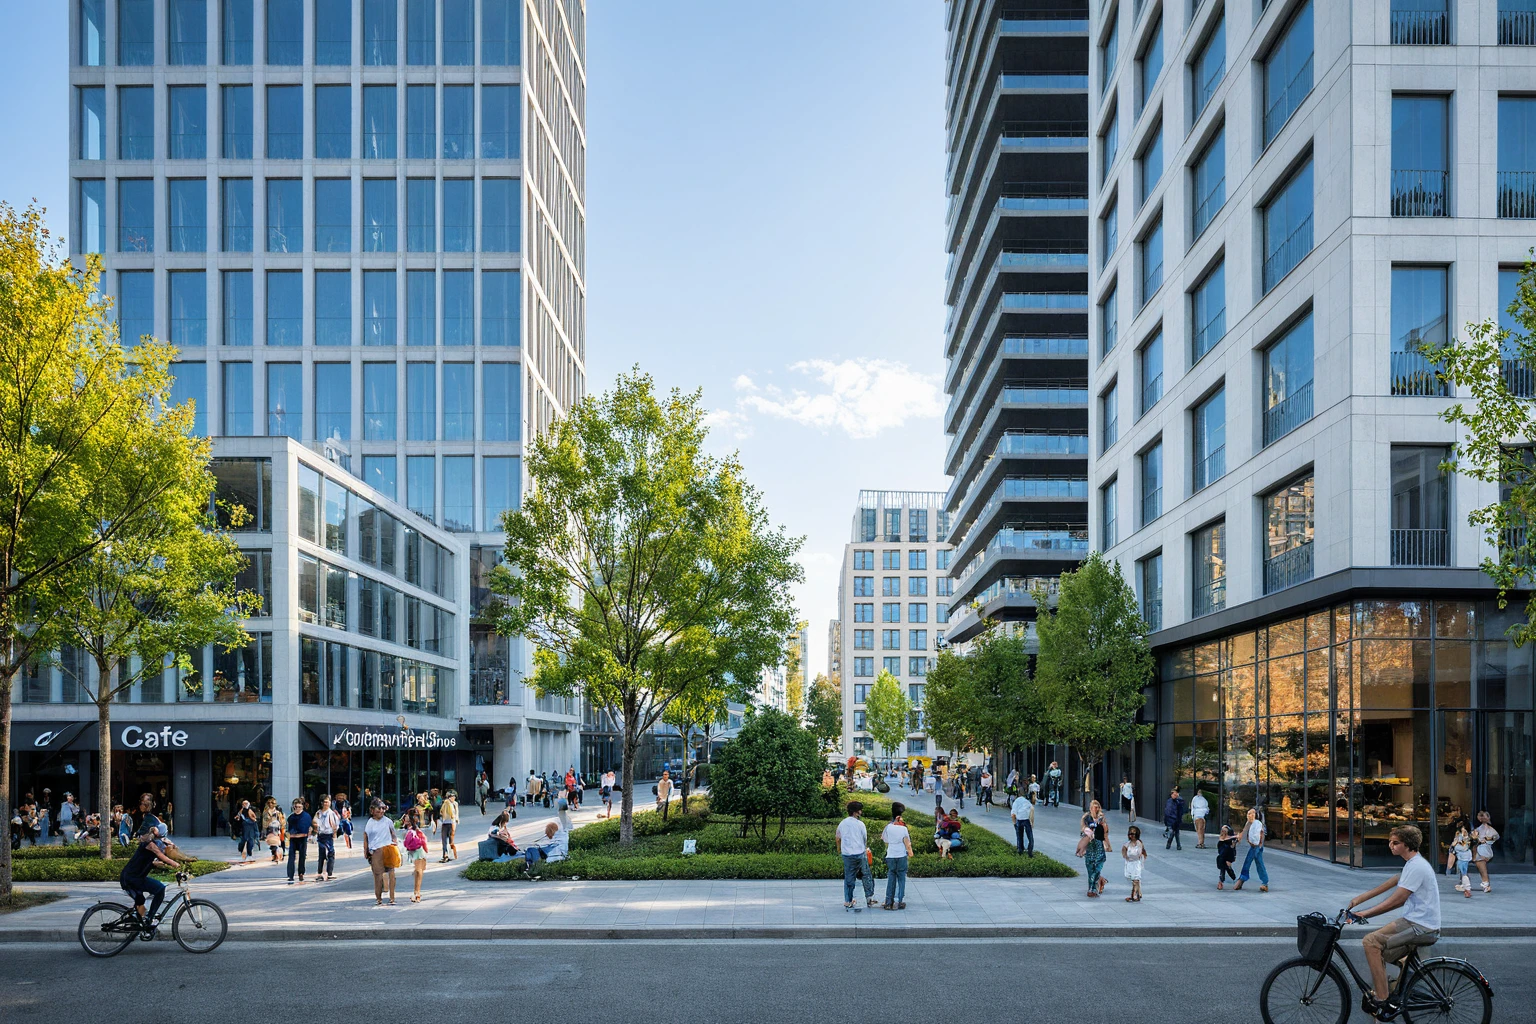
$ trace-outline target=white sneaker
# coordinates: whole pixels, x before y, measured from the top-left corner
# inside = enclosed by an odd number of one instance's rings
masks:
[[[1491,888],[1490,883],[1485,882],[1481,884],[1482,891],[1485,893],[1491,893]]]
[[[1459,883],[1454,886],[1455,891],[1463,891],[1468,888],[1466,883]]]

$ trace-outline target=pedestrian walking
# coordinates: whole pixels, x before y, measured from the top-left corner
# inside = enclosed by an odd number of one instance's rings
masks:
[[[1460,815],[1452,824],[1453,835],[1449,852],[1449,860],[1454,864],[1460,880],[1454,889],[1462,892],[1465,898],[1472,898],[1472,888],[1469,871],[1475,844],[1471,823],[1465,815]]]
[[[909,830],[902,817],[905,808],[901,802],[893,802],[891,806],[891,821],[882,831],[881,838],[886,843],[885,862],[887,873],[887,882],[883,908],[887,910],[906,910],[905,891],[908,865],[913,852]]]
[[[421,889],[427,858],[428,839],[422,824],[420,812],[414,808],[406,813],[403,823],[404,834],[403,841],[405,861],[411,864],[413,872],[413,889],[412,904],[421,902]]]
[[[873,857],[867,845],[867,829],[862,820],[863,803],[853,799],[846,806],[847,815],[837,826],[836,839],[843,864],[844,908],[858,913],[861,909],[854,903],[854,879],[862,871],[867,906],[874,907],[873,878],[868,866]]]
[[[1041,796],[1041,787],[1035,775],[1031,773],[1028,777],[1028,782],[1025,788],[1025,792],[1030,796],[1035,803],[1039,803]]]
[[[601,801],[604,807],[604,812],[599,816],[605,818],[611,818],[612,814],[613,795],[616,779],[615,773],[610,769],[604,772],[601,778],[600,795]]]
[[[334,880],[335,850],[335,839],[341,828],[341,818],[332,805],[332,797],[322,795],[320,807],[313,815],[312,831],[316,841],[317,862],[315,876],[315,881]]]
[[[476,802],[482,815],[486,814],[486,806],[490,791],[490,785],[486,774],[483,770],[478,775],[475,782],[475,794]]]
[[[260,834],[260,825],[256,813],[249,800],[244,800],[236,813],[233,831],[241,857],[240,864],[249,863],[254,855],[254,849]]]
[[[424,832],[432,825],[432,812],[431,797],[428,792],[424,791],[417,794],[415,809],[419,826]]]
[[[1197,848],[1206,849],[1205,837],[1206,821],[1209,814],[1209,802],[1202,791],[1197,787],[1190,805],[1190,811],[1196,831]]]
[[[664,770],[655,788],[656,800],[656,808],[659,812],[669,801],[673,784],[668,770]]]
[[[1062,772],[1058,762],[1053,760],[1050,764],[1046,774],[1049,797],[1052,807],[1058,807],[1062,788]]]
[[[989,769],[984,769],[980,778],[980,787],[978,803],[984,811],[992,805],[993,777]]]
[[[63,802],[58,813],[58,828],[63,843],[67,845],[75,841],[77,830],[77,823],[81,818],[80,810],[71,793],[66,792],[63,797]]]
[[[1127,824],[1135,823],[1135,803],[1134,788],[1127,774],[1123,775],[1120,790],[1121,811],[1127,814]]]
[[[504,799],[504,809],[510,814],[514,809],[518,796],[518,783],[515,776],[511,776],[507,786],[503,789]]]
[[[393,822],[385,816],[385,802],[375,797],[369,805],[369,817],[363,827],[363,851],[373,873],[376,906],[382,906],[384,889],[387,883],[390,906],[395,905],[396,887],[396,870],[401,864],[400,848],[397,844],[397,833]]]
[[[1222,890],[1227,879],[1236,880],[1237,876],[1233,867],[1236,857],[1238,837],[1228,825],[1222,825],[1217,843],[1218,890]]]
[[[1104,825],[1107,831],[1109,826],[1107,816],[1101,803],[1096,799],[1092,799],[1089,803],[1089,809],[1086,816],[1087,820],[1090,825]]]
[[[453,860],[457,860],[456,835],[460,820],[460,808],[455,791],[450,789],[446,793],[440,812],[442,817],[441,824],[442,863],[448,863],[450,850]]]
[[[1148,859],[1147,849],[1141,839],[1141,830],[1133,824],[1127,831],[1127,841],[1122,848],[1122,856],[1124,860],[1124,875],[1131,883],[1131,894],[1126,898],[1125,902],[1139,902],[1141,898],[1141,888],[1144,862]]]
[[[1033,832],[1035,799],[1025,792],[1014,798],[1010,810],[1010,815],[1016,834],[1016,848],[1018,853],[1033,856],[1034,841]]]
[[[1105,842],[1107,834],[1103,825],[1096,825],[1080,837],[1077,850],[1077,855],[1083,858],[1088,878],[1087,896],[1091,898],[1099,898],[1105,887],[1105,881],[1101,874],[1106,860]]]
[[[279,849],[286,851],[286,839],[284,834],[285,822],[274,798],[269,797],[264,810],[262,827],[266,842],[270,850],[272,862],[279,863]]]
[[[942,776],[935,774],[932,779],[932,790],[935,800],[935,817],[942,815],[944,806],[945,794],[945,784]]]
[[[1263,857],[1264,844],[1267,834],[1263,821],[1256,808],[1249,808],[1242,836],[1248,845],[1245,861],[1233,890],[1240,890],[1249,879],[1251,867],[1255,866],[1260,880],[1260,892],[1267,892],[1269,879]]]
[[[1482,809],[1477,815],[1477,825],[1472,831],[1472,835],[1476,842],[1472,863],[1480,874],[1482,891],[1486,894],[1491,892],[1488,868],[1493,852],[1493,846],[1500,838],[1498,831],[1492,826],[1490,812]]]
[[[332,805],[338,816],[339,820],[338,832],[344,839],[347,849],[352,849],[353,829],[351,803],[344,792],[339,792],[334,795]]]
[[[293,800],[286,823],[289,842],[288,846],[287,877],[289,886],[295,884],[295,868],[297,865],[297,884],[301,885],[305,882],[308,839],[313,827],[313,817],[306,809],[305,802],[301,796]]]
[[[1181,834],[1182,819],[1185,811],[1185,804],[1176,786],[1165,803],[1163,818],[1165,827],[1164,834],[1166,840],[1165,849],[1177,848],[1182,851]]]

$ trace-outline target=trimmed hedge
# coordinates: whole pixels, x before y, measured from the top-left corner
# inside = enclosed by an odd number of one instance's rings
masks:
[[[13,879],[18,882],[74,882],[117,881],[127,859],[123,851],[115,848],[113,860],[101,861],[98,847],[74,845],[25,848],[13,852]],[[227,862],[211,860],[196,860],[173,851],[172,856],[196,877],[224,870],[229,866]],[[172,880],[173,872],[163,869],[153,872],[154,876],[166,881]]]

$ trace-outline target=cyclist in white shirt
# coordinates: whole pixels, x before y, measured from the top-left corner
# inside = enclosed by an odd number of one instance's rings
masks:
[[[1441,926],[1441,912],[1438,885],[1434,867],[1418,852],[1422,842],[1422,832],[1415,826],[1401,826],[1390,830],[1389,850],[1404,860],[1404,867],[1399,873],[1373,889],[1353,898],[1348,905],[1349,910],[1390,892],[1386,899],[1370,909],[1351,915],[1351,920],[1359,922],[1385,914],[1400,907],[1406,907],[1402,916],[1365,936],[1362,945],[1371,973],[1376,1006],[1367,1008],[1397,1009],[1387,1006],[1389,994],[1385,965],[1402,959],[1416,947],[1434,944],[1438,939]]]

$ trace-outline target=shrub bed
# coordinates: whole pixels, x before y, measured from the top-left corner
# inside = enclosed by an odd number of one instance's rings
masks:
[[[128,857],[114,848],[114,859],[101,861],[97,846],[70,846],[43,846],[13,851],[13,879],[18,882],[74,882],[117,881]],[[192,875],[201,876],[226,869],[229,865],[224,861],[190,859],[173,852],[173,858],[181,861]],[[168,868],[152,872],[158,878],[169,882],[174,875]]]
[[[768,828],[769,849],[764,850],[756,832],[743,837],[741,821],[711,814],[705,797],[690,798],[690,815],[672,813],[666,822],[653,810],[635,814],[634,842],[628,847],[618,845],[619,821],[616,817],[582,827],[572,833],[570,859],[547,866],[543,872],[550,877],[578,877],[584,880],[715,879],[841,879],[842,863],[834,848],[834,831],[839,818],[790,819],[780,838],[776,822]],[[955,853],[953,861],[941,861],[932,843],[933,816],[907,808],[902,817],[912,832],[914,853],[908,870],[911,877],[1074,877],[1078,873],[1067,865],[1038,853],[1033,858],[1019,856],[1009,842],[976,824],[964,830],[967,847]],[[876,850],[875,875],[885,875],[878,834],[890,819],[891,798],[877,794],[860,794],[872,847]],[[478,882],[522,879],[521,861],[506,863],[477,862],[465,869],[464,878]],[[695,839],[699,853],[688,857],[681,854],[684,839]]]

